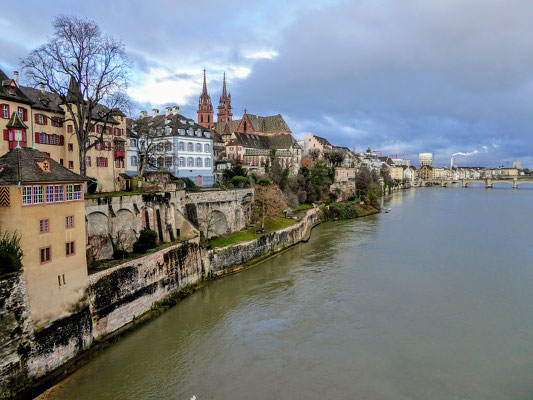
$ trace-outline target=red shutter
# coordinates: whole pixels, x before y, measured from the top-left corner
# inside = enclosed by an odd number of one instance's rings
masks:
[[[62,134],[60,137],[60,145],[64,145],[64,137]]]
[[[44,125],[48,125],[48,117],[44,115],[43,114],[43,119]]]
[[[35,132],[35,143],[40,143],[40,134],[37,132]]]
[[[3,131],[4,140],[8,141],[9,139],[9,130],[5,129]]]
[[[35,123],[38,123],[38,115],[40,114],[35,114],[34,117]]]
[[[27,121],[28,120],[28,116],[27,109],[24,108],[23,111],[23,121]]]
[[[105,167],[108,167],[108,159],[106,156],[105,161]]]
[[[94,134],[95,130],[95,126],[93,125],[91,129],[91,133],[92,131]]]

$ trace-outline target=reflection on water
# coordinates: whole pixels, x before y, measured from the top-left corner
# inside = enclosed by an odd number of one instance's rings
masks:
[[[530,307],[533,302],[532,190],[457,188],[424,188],[391,195],[385,202],[392,212],[361,219],[324,224],[314,229],[311,240],[245,272],[216,281],[113,345],[46,396],[55,399],[187,399],[194,394],[199,399],[347,398],[370,399],[498,399],[533,398],[533,314]]]

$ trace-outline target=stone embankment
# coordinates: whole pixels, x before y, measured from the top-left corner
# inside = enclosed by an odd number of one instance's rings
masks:
[[[308,211],[299,222],[286,228],[265,235],[256,239],[215,249],[204,249],[200,246],[198,237],[181,242],[111,268],[90,275],[87,290],[88,304],[64,318],[39,331],[33,329],[25,295],[25,281],[22,273],[0,279],[1,322],[0,363],[0,398],[16,395],[20,398],[31,398],[63,378],[68,373],[79,367],[90,355],[111,339],[150,316],[150,312],[163,303],[169,302],[183,291],[200,284],[210,278],[240,269],[255,260],[267,257],[302,241],[311,227],[320,221],[320,210],[316,208]]]

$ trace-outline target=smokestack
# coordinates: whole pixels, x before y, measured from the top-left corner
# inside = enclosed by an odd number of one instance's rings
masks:
[[[153,109],[152,112],[152,116],[154,117],[158,115],[159,115],[159,110],[157,109]]]
[[[177,115],[178,113],[179,115],[179,108],[180,110],[179,106],[173,106],[172,110],[173,114]]]
[[[41,83],[40,85],[40,89],[42,94],[45,94],[45,85]]]
[[[14,77],[14,80],[17,86],[18,86],[19,82],[19,73],[18,71],[14,71],[13,73]]]
[[[140,118],[144,118],[147,117],[147,111],[141,111],[140,116]]]
[[[167,107],[166,106],[165,111],[166,116],[168,116],[172,114],[172,109],[171,107]]]

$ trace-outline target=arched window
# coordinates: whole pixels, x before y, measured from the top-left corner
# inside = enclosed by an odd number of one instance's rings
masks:
[[[187,151],[192,152],[193,150],[193,143],[189,142],[187,144]]]
[[[184,142],[180,141],[179,144],[179,151],[184,151]]]
[[[191,157],[189,157],[187,161],[187,166],[189,167],[193,167],[193,158]]]
[[[180,157],[179,160],[179,165],[180,167],[184,167],[185,165],[185,159],[184,157]]]
[[[210,158],[205,158],[205,167],[210,167]]]
[[[202,114],[201,117],[201,122],[204,122],[204,119]]]
[[[137,156],[131,156],[131,166],[136,166],[138,165]]]
[[[197,143],[196,146],[196,152],[201,152],[202,150],[202,145],[199,143]]]
[[[202,167],[202,160],[199,156],[196,160],[196,166],[198,167]]]
[[[207,118],[207,122],[210,122],[210,115],[208,115]]]
[[[210,150],[210,146],[209,144],[205,144],[204,147],[204,151],[208,153]]]

